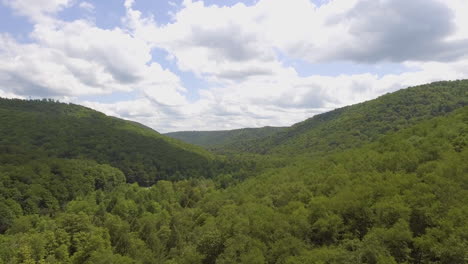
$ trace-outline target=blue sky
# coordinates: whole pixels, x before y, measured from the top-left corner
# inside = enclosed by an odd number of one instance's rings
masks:
[[[464,14],[468,13],[468,2],[463,0],[393,0],[290,0],[207,0],[203,1],[187,0],[161,1],[139,0],[86,1],[78,0],[0,0],[0,96],[24,98],[49,97],[94,108],[107,114],[141,122],[162,132],[182,130],[211,130],[272,125],[290,125],[319,113],[339,107],[364,101],[405,87],[434,81],[467,78],[468,52],[468,22]]]

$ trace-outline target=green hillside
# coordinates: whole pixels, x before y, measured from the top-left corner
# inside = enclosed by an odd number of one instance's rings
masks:
[[[87,159],[109,164],[123,171],[126,176],[128,182],[138,182],[144,185],[150,185],[158,180],[163,179],[204,176],[209,173],[210,163],[213,157],[210,153],[202,149],[162,135],[151,129],[133,122],[107,116],[91,109],[76,105],[60,103],[47,100],[38,100],[30,101],[14,99],[0,99],[0,147],[10,152],[28,152],[43,157],[53,157],[67,159]]]
[[[244,141],[246,150],[263,154],[242,153],[236,148],[233,155],[217,156],[191,145],[164,136],[139,124],[111,117],[81,106],[46,101],[0,100],[0,263],[17,264],[223,264],[245,263],[258,264],[398,264],[465,264],[468,257],[468,112],[467,100],[468,81],[436,83],[402,90],[365,103],[347,107],[317,116],[269,136]],[[219,137],[227,151],[231,140],[236,144],[233,134]]]
[[[404,89],[390,94],[384,95],[374,100],[338,109],[322,114],[317,115],[302,122],[296,124],[289,128],[267,137],[259,139],[246,146],[241,150],[256,153],[272,153],[294,155],[308,153],[319,153],[356,147],[375,140],[386,134],[408,127],[420,121],[447,114],[455,109],[465,106],[468,102],[468,80],[440,82]]]
[[[248,128],[231,130],[221,131],[189,131],[175,132],[164,134],[167,136],[184,141],[185,142],[205,147],[216,151],[221,151],[224,149],[233,149],[237,147],[240,150],[247,147],[252,141],[272,135],[287,129],[283,127],[264,127],[260,128]]]
[[[202,264],[211,263],[283,263],[287,264],[318,263],[346,264],[351,263],[419,263],[464,264],[468,255],[468,213],[468,162],[467,158],[468,106],[447,115],[426,120],[395,133],[391,133],[370,144],[317,158],[298,157],[294,163],[280,169],[272,169],[224,190],[213,180],[160,181],[150,188],[119,184],[108,189],[98,189],[67,203],[60,213],[51,214],[45,210],[32,215],[15,200],[15,193],[1,186],[0,219],[4,232],[0,237],[0,259],[5,263],[178,263]],[[30,195],[31,200],[42,194],[39,186]],[[0,175],[13,174],[3,168]],[[4,177],[2,182],[9,183]]]

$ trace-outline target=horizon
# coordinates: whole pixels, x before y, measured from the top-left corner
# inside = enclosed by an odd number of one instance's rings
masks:
[[[414,0],[410,2],[402,0],[389,1],[379,0],[304,0],[284,1],[278,0],[208,1],[158,1],[128,0],[114,1],[44,0],[40,2],[32,0],[1,0],[0,8],[0,97],[25,99],[46,98],[86,106],[109,115],[141,123],[161,133],[184,131],[212,131],[264,127],[285,127],[334,109],[370,100],[399,89],[428,83],[468,78],[468,20],[464,14],[468,13],[468,0]]]
[[[195,133],[223,132],[227,132],[239,130],[250,129],[275,128],[284,128],[282,129],[290,128],[299,123],[301,123],[315,117],[315,115],[306,118],[288,126],[277,126],[267,125],[260,127],[242,127],[233,129],[217,130],[182,130],[165,132],[161,132],[142,123],[133,120],[106,114],[90,107],[72,102],[64,102],[57,99],[49,98],[5,98],[0,96],[0,99],[16,99],[30,101],[46,101],[55,103],[72,104],[79,106],[85,107],[92,110],[97,111],[104,114],[109,117],[120,118],[124,120],[132,122],[136,122],[137,124],[142,125],[159,133],[163,135],[169,134],[184,133]],[[318,115],[323,114],[334,111],[339,109],[356,105],[361,103],[365,103],[394,92],[389,92],[372,99],[357,103],[343,106],[331,109],[321,113],[315,114]],[[438,81],[420,85],[405,87],[399,90],[403,90],[419,86],[430,85],[434,84],[439,83],[468,80],[468,79],[455,79],[457,80],[442,81]]]

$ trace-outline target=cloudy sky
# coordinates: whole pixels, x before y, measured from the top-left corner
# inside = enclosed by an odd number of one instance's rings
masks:
[[[172,0],[0,0],[0,97],[35,98],[52,98],[84,105],[112,115],[140,122],[160,131],[232,129],[243,127],[280,126],[289,125],[330,109],[360,102],[409,86],[436,81],[468,78],[468,0],[462,0]]]

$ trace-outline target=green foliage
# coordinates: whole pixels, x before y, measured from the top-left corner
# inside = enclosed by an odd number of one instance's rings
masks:
[[[166,264],[185,263],[266,263],[270,264],[327,263],[416,263],[463,264],[468,258],[468,150],[467,145],[468,111],[466,107],[443,108],[447,113],[412,121],[403,127],[393,128],[380,135],[340,150],[336,149],[318,156],[298,155],[291,157],[242,154],[214,159],[211,172],[221,172],[206,178],[195,177],[170,181],[160,180],[148,187],[125,183],[122,171],[115,167],[79,157],[75,159],[50,155],[47,148],[39,147],[28,152],[26,147],[3,146],[0,158],[0,263],[162,263]],[[95,113],[78,107],[69,115],[84,118]],[[385,121],[386,126],[393,127],[394,123]],[[454,98],[443,95],[450,102]],[[439,105],[450,105],[443,100]]]
[[[0,145],[1,153],[23,154],[35,157],[54,157],[70,159],[89,159],[108,164],[120,169],[126,176],[128,182],[137,182],[143,185],[150,185],[161,179],[192,177],[210,175],[212,155],[202,149],[159,134],[153,130],[136,123],[112,117],[108,117],[103,114],[81,106],[44,100],[27,101],[16,99],[0,99]]]
[[[26,214],[33,214],[52,215],[63,207],[67,202],[77,198],[85,196],[96,190],[103,190],[110,191],[119,186],[125,183],[124,174],[119,170],[106,165],[100,165],[92,161],[61,159],[50,158],[50,159],[29,160],[25,157],[18,155],[14,156],[15,160],[11,163],[6,161],[11,155],[3,155],[4,162],[0,167],[0,178],[2,183],[0,195],[0,200],[4,199],[6,201],[0,204],[0,222],[0,226],[7,225],[9,219],[15,216]],[[22,166],[17,166],[17,161]],[[84,205],[81,207],[86,207],[89,205]]]
[[[165,135],[188,143],[205,147],[218,153],[231,153],[240,151],[248,147],[257,140],[273,135],[286,129],[285,127],[268,127],[256,128],[248,128],[220,131],[187,131],[167,133]]]

